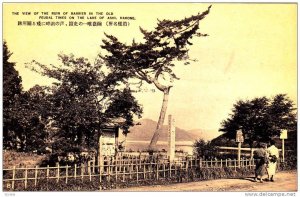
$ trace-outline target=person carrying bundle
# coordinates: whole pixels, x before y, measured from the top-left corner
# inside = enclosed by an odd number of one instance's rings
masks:
[[[254,181],[257,182],[259,177],[259,179],[261,183],[263,182],[262,177],[264,176],[265,170],[265,166],[267,162],[268,159],[266,149],[267,148],[266,144],[262,143],[260,143],[258,149],[254,151],[254,157],[256,166],[255,169],[255,176]]]

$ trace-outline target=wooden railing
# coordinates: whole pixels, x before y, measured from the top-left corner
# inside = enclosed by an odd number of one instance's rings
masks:
[[[93,162],[89,162],[85,165],[76,165],[68,166],[70,165],[61,166],[57,163],[56,167],[41,167],[37,166],[33,167],[23,167],[17,168],[15,166],[9,169],[3,169],[3,186],[11,190],[15,190],[15,184],[21,182],[25,190],[27,188],[29,182],[36,187],[40,179],[48,181],[54,179],[58,183],[63,180],[67,184],[70,179],[88,180],[91,181],[97,179],[101,185],[104,180],[109,182],[114,179],[115,182],[136,182],[150,180],[171,179],[178,176],[181,172],[187,172],[192,169],[201,169],[224,168],[224,167],[236,169],[242,167],[251,168],[255,167],[254,160],[246,159],[241,159],[239,164],[237,160],[232,160],[228,159],[224,160],[204,160],[191,157],[184,160],[176,160],[170,163],[168,160],[162,159],[162,160],[157,157],[147,158],[135,157],[123,158],[118,157],[114,158],[107,158],[103,161],[103,165],[98,166]]]

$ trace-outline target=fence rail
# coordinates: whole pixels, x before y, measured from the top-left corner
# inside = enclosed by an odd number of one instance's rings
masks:
[[[46,166],[48,167],[41,167],[37,166],[33,167],[24,167],[18,168],[14,167],[10,169],[3,169],[3,179],[4,185],[10,184],[11,190],[14,190],[16,182],[23,184],[24,189],[27,189],[29,180],[36,188],[38,181],[42,179],[47,181],[55,179],[57,183],[63,181],[67,184],[72,179],[87,180],[91,181],[96,178],[100,184],[104,181],[109,182],[113,180],[116,182],[136,182],[150,180],[172,179],[176,178],[180,174],[188,172],[198,169],[225,168],[231,168],[235,170],[240,167],[253,168],[255,165],[253,159],[244,159],[240,160],[240,164],[237,160],[224,159],[226,160],[204,160],[196,158],[186,158],[186,160],[176,160],[170,163],[168,160],[155,158],[153,159],[139,157],[131,158],[130,157],[125,159],[117,158],[110,158],[103,161],[103,165],[95,165],[95,162],[90,162],[86,165],[78,165],[76,164],[72,166],[67,165],[62,167],[58,164],[54,167]]]

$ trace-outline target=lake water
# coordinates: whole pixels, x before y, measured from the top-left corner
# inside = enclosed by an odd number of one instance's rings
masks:
[[[125,146],[127,151],[131,150],[134,151],[140,151],[147,150],[150,143],[150,141],[127,141]],[[193,153],[193,143],[195,142],[189,141],[179,141],[175,143],[175,149],[178,151],[183,151],[188,153],[191,154]],[[158,150],[160,150],[165,149],[167,152],[168,148],[168,142],[162,141],[158,141],[156,146]]]

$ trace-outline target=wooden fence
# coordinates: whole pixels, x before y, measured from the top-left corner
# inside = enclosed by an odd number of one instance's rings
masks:
[[[229,147],[221,146],[217,146],[218,150],[219,148],[219,153],[224,153],[222,154],[226,153],[237,154],[238,148],[239,147]],[[242,155],[247,156],[245,157],[253,156],[255,150],[259,149],[257,148],[240,148]],[[282,149],[278,149],[280,156],[281,158],[282,156]]]
[[[192,169],[203,169],[224,168],[224,167],[236,169],[242,167],[251,168],[255,167],[254,160],[246,159],[241,159],[239,164],[237,160],[211,160],[209,161],[191,157],[184,160],[177,160],[170,162],[167,160],[156,158],[152,158],[130,157],[125,159],[116,157],[118,158],[106,158],[101,166],[95,165],[95,162],[90,162],[86,165],[60,166],[58,163],[55,167],[41,167],[37,166],[33,167],[26,167],[18,168],[14,167],[10,169],[3,169],[3,177],[4,187],[8,185],[10,190],[14,190],[16,183],[22,183],[25,190],[28,186],[28,182],[36,187],[40,179],[48,181],[52,179],[58,183],[62,181],[66,183],[72,179],[87,180],[91,181],[96,178],[100,184],[105,181],[108,182],[112,181],[119,182],[136,182],[148,180],[152,180],[171,179],[176,177],[183,172],[187,172]]]

